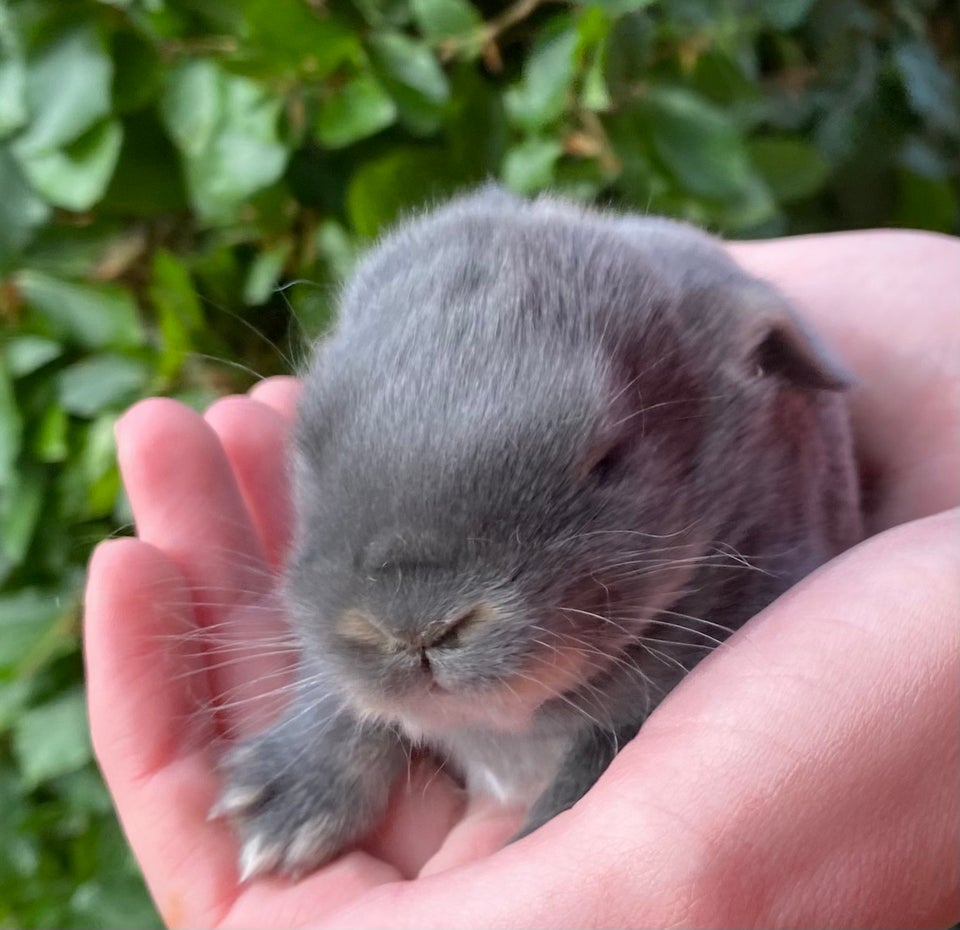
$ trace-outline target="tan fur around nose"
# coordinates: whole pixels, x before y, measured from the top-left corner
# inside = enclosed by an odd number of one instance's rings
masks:
[[[453,634],[465,634],[491,622],[496,618],[496,612],[489,604],[481,603],[466,610],[453,613],[450,617],[431,622],[421,629],[403,633],[388,630],[367,612],[356,608],[344,611],[337,620],[337,630],[344,639],[357,644],[374,647],[387,652],[394,652],[406,649],[420,649],[438,645]]]

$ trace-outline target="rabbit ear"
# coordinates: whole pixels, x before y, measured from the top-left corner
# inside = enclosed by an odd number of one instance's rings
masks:
[[[855,384],[855,378],[830,348],[804,325],[783,296],[770,286],[758,281],[751,281],[743,289],[743,293],[738,295],[738,304],[745,318],[747,338],[743,344],[748,349],[741,361],[745,375],[752,376],[759,374],[779,376],[800,388],[837,391],[848,389]]]

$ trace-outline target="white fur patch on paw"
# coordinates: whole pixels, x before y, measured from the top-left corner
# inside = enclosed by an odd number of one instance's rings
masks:
[[[329,820],[325,818],[315,818],[302,825],[287,845],[283,861],[283,870],[296,875],[313,867],[332,855],[331,833]]]
[[[245,883],[254,878],[274,871],[280,863],[283,856],[283,850],[281,845],[268,843],[259,835],[254,835],[244,843],[241,851],[239,865],[239,880],[241,884]]]
[[[253,807],[262,794],[262,790],[257,788],[235,787],[225,790],[210,809],[207,816],[208,820],[233,817],[246,811]]]

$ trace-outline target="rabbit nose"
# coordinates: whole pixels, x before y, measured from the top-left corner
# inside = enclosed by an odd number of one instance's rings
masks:
[[[403,650],[415,652],[424,652],[428,649],[441,646],[456,646],[460,635],[492,618],[493,610],[481,604],[423,625],[414,625],[404,628],[391,627],[364,611],[356,609],[349,610],[342,614],[337,624],[340,635],[351,642],[374,647],[387,651]]]
[[[440,646],[456,646],[460,635],[483,620],[484,612],[478,605],[467,610],[428,624],[422,628],[396,633],[397,638],[410,648],[416,650],[424,650]]]

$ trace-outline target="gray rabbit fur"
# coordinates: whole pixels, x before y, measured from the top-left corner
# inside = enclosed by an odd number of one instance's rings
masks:
[[[299,405],[294,450],[295,539],[284,575],[284,596],[299,646],[299,681],[289,709],[269,730],[229,751],[223,762],[225,785],[217,810],[232,819],[240,833],[242,877],[274,872],[298,875],[328,860],[376,824],[413,747],[423,747],[444,759],[468,790],[529,805],[522,836],[577,802],[663,697],[705,653],[806,574],[855,542],[860,534],[858,492],[843,392],[849,375],[774,288],[745,274],[712,237],[678,221],[589,210],[549,196],[526,202],[489,185],[397,226],[372,249],[342,293],[338,325],[316,348]]]

